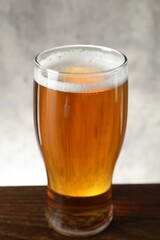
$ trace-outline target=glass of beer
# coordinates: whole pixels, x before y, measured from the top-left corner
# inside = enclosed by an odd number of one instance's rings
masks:
[[[128,84],[127,60],[125,55],[115,50],[106,47],[86,45],[72,45],[54,48],[40,53],[35,57],[34,80],[34,117],[37,140],[45,163],[48,180],[48,185],[47,189],[48,197],[48,201],[46,214],[49,225],[59,233],[70,236],[90,236],[99,233],[108,226],[113,217],[112,192],[112,179],[114,167],[121,149],[125,133],[127,117]]]

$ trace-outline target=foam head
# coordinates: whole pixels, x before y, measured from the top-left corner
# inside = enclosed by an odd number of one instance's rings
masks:
[[[52,49],[45,52],[39,54],[36,59],[36,63],[34,73],[34,78],[37,83],[45,87],[50,88],[55,90],[71,92],[85,92],[100,91],[112,88],[116,86],[120,85],[126,81],[127,77],[127,69],[126,60],[124,55],[114,50],[106,48],[100,47],[77,45],[79,46],[70,46]]]

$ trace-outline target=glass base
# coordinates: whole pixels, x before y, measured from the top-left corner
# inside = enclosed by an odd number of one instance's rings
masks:
[[[113,217],[113,207],[111,197],[111,190],[110,190],[103,194],[97,196],[91,197],[69,197],[60,195],[54,192],[48,188],[48,206],[46,212],[46,216],[49,224],[51,228],[52,228],[59,233],[65,235],[70,236],[85,237],[94,235],[104,230],[110,223]]]

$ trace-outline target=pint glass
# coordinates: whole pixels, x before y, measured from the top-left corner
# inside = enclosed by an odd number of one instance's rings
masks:
[[[70,236],[88,236],[93,235],[103,230],[110,222],[113,216],[112,195],[111,185],[114,167],[118,157],[123,141],[126,127],[127,113],[127,58],[121,53],[115,50],[105,47],[85,45],[72,45],[55,48],[42,52],[36,56],[35,60],[34,77],[34,115],[36,134],[40,149],[45,163],[48,180],[48,204],[46,215],[50,226],[57,231],[62,234]]]

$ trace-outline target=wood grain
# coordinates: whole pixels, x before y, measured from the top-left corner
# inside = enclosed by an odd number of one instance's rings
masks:
[[[160,184],[155,184],[153,185],[114,185],[113,188],[114,214],[114,218],[110,226],[103,232],[95,236],[84,239],[93,240],[132,240],[160,240]],[[46,191],[46,187],[0,187],[0,240],[62,240],[73,239],[70,237],[65,237],[58,234],[48,227],[45,217]],[[83,238],[75,238],[79,240]]]

